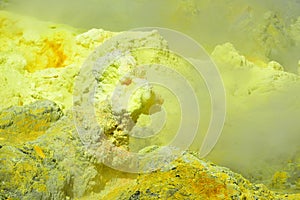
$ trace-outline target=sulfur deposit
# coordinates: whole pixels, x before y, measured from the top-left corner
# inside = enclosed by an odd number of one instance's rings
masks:
[[[216,46],[211,55],[218,67],[224,82],[227,98],[227,117],[222,135],[216,147],[206,159],[200,159],[196,152],[198,147],[197,142],[181,156],[165,166],[150,173],[142,174],[132,174],[111,169],[100,162],[97,156],[85,148],[74,124],[73,105],[74,83],[84,62],[99,45],[118,34],[100,29],[80,30],[65,25],[39,21],[7,12],[1,10],[0,15],[0,138],[0,199],[267,199],[300,199],[300,151],[297,141],[300,141],[298,120],[300,116],[300,79],[298,74],[286,72],[284,67],[279,62],[248,58],[240,54],[230,42]],[[105,102],[118,80],[134,66],[134,56],[141,56],[141,60],[146,59],[143,54],[126,57],[110,66],[104,74],[104,78],[98,80],[100,90],[96,94],[95,113],[98,122],[111,143],[126,150],[136,143],[124,132],[127,125],[126,116],[131,115],[141,127],[149,121],[149,106],[167,103],[150,87],[146,86],[136,92],[129,104],[128,113],[122,113],[124,109],[117,110],[120,115],[115,115],[116,111]],[[167,43],[157,32],[139,33],[142,42],[167,47]],[[128,75],[120,83],[125,87],[139,81],[142,75],[137,72],[134,76]],[[299,42],[299,19],[291,26],[292,33],[290,39]],[[142,150],[154,152],[161,147],[153,145]],[[130,42],[120,44],[119,48],[127,48]],[[177,121],[169,126],[175,126]]]
[[[37,21],[29,18],[20,17],[1,10],[1,60],[1,73],[6,75],[1,77],[1,96],[4,97],[0,107],[1,109],[17,105],[29,104],[38,99],[47,99],[55,101],[60,105],[62,109],[70,109],[72,104],[73,80],[80,68],[82,63],[92,50],[107,38],[111,37],[113,33],[101,30],[92,29],[87,32],[83,33],[79,30],[63,25],[56,24]]]

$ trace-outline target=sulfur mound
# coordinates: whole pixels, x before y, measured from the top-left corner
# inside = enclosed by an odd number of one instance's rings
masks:
[[[82,143],[74,124],[74,117],[71,113],[74,82],[86,57],[99,45],[116,34],[100,29],[93,29],[83,33],[79,30],[66,26],[18,16],[0,10],[0,98],[0,199],[168,199],[300,199],[299,194],[282,195],[268,189],[265,185],[285,193],[289,190],[299,192],[299,131],[298,120],[300,116],[299,98],[300,84],[299,76],[285,71],[286,67],[274,61],[267,63],[261,60],[253,61],[242,55],[229,43],[217,46],[212,54],[213,59],[217,63],[226,88],[227,96],[228,115],[222,136],[217,146],[207,158],[213,160],[217,165],[209,161],[199,159],[189,151],[171,163],[153,172],[145,174],[133,174],[117,171],[103,165]],[[133,143],[123,131],[124,125],[123,107],[114,111],[106,101],[120,77],[125,77],[121,82],[121,88],[127,89],[130,84],[141,79],[126,75],[130,69],[133,58],[129,56],[109,68],[104,76],[97,80],[100,86],[96,98],[96,117],[110,143],[127,148]],[[142,126],[147,123],[147,110],[151,105],[164,103],[147,85],[132,96],[127,115],[131,115],[138,125]],[[155,45],[167,46],[158,34],[144,33],[143,40]],[[293,35],[299,42],[299,18],[293,26]],[[151,146],[141,150],[146,152],[161,149],[157,146]],[[268,40],[268,45],[272,46],[272,40]],[[176,126],[174,120],[171,128]],[[230,170],[219,165],[230,167]],[[243,174],[247,179],[235,172]],[[121,111],[116,116],[115,111]]]

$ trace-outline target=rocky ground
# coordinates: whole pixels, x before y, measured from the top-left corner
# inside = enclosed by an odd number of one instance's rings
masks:
[[[19,107],[12,107],[1,112],[1,122],[11,122],[1,125],[1,163],[0,168],[1,182],[0,195],[1,199],[257,199],[296,199],[300,198],[299,194],[278,194],[272,191],[262,184],[253,184],[240,175],[224,167],[218,166],[206,160],[198,159],[196,154],[188,152],[162,169],[147,174],[133,174],[117,171],[98,163],[93,156],[88,154],[81,142],[69,113],[63,114],[55,103],[48,101],[39,101],[27,106]],[[31,128],[25,130],[18,123],[27,120]],[[25,141],[14,140],[21,137],[26,132]],[[34,135],[36,131],[42,132],[40,136]]]
[[[257,177],[252,179],[257,181],[252,182],[228,168],[217,165],[206,159],[199,159],[197,153],[187,150],[182,156],[163,167],[149,173],[132,174],[115,170],[102,164],[82,143],[74,123],[74,118],[72,110],[73,85],[74,79],[78,74],[82,63],[89,54],[101,43],[116,34],[98,29],[83,32],[64,25],[42,22],[1,11],[0,16],[1,51],[0,56],[0,93],[1,97],[0,116],[0,199],[137,199],[279,199],[300,199],[299,193],[289,191],[290,187],[295,191],[299,191],[299,166],[297,154],[285,170],[277,171],[273,177],[273,182],[259,183]],[[223,64],[224,74],[234,71],[238,74],[246,68],[252,75],[262,74],[262,76],[252,80],[255,84],[235,89],[236,84],[230,82],[230,75],[224,83],[232,94],[252,100],[248,93],[255,93],[257,88],[252,86],[259,83],[267,89],[270,82],[274,83],[273,87],[277,90],[282,83],[286,80],[294,87],[299,79],[297,75],[285,73],[281,65],[274,62],[265,64],[264,68],[256,67],[244,57],[239,55],[231,44],[225,44],[217,47],[213,54],[216,61]],[[111,142],[117,145],[128,145],[127,137],[121,134],[116,122],[111,119],[112,113],[107,105],[101,104],[98,111],[101,112],[98,119],[101,126],[103,126]],[[272,81],[263,74],[271,75]],[[233,101],[239,105],[243,104],[244,99],[240,103]],[[273,186],[277,191],[268,188]]]

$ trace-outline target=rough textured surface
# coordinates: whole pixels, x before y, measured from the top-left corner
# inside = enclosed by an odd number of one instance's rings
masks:
[[[115,171],[97,163],[94,157],[88,154],[80,140],[73,122],[72,115],[68,112],[64,115],[58,106],[52,102],[47,100],[45,101],[38,101],[32,104],[20,107],[11,107],[0,112],[1,119],[0,162],[0,175],[1,179],[0,190],[0,199],[5,199],[9,198],[18,199],[72,199],[81,197],[92,192],[99,192],[104,187],[105,183],[113,177],[128,177],[133,175]]]
[[[28,141],[36,139],[40,135],[44,134],[46,130],[50,127],[50,125],[59,120],[63,114],[61,110],[58,105],[50,101],[46,100],[44,101],[38,101],[34,103],[27,106],[17,106],[6,109],[0,111],[0,126],[1,142],[11,144],[18,144]]]
[[[32,141],[24,142],[20,144],[13,143],[13,141],[9,144],[1,143],[1,165],[0,169],[1,185],[0,191],[2,198],[31,199],[62,199],[78,197],[94,190],[97,191],[101,186],[102,181],[100,172],[103,166],[96,165],[91,162],[90,157],[85,155],[85,150],[80,141],[70,115],[61,117],[59,121],[52,123],[42,136]],[[43,123],[43,112],[38,112],[35,119],[31,119],[30,123]],[[23,127],[14,127],[6,131],[10,132],[13,131],[17,134],[21,132]],[[56,115],[55,109],[52,109],[49,113]],[[27,129],[27,134],[30,134],[31,129]]]
[[[1,98],[0,117],[0,199],[169,199],[300,199],[299,194],[281,195],[267,189],[261,182],[281,192],[292,191],[299,192],[300,183],[299,174],[299,149],[298,145],[299,133],[298,121],[299,117],[299,75],[284,72],[285,67],[276,62],[268,62],[256,59],[252,62],[241,54],[229,43],[217,46],[212,56],[220,68],[228,94],[229,113],[224,136],[210,158],[246,175],[258,184],[251,183],[240,175],[210,162],[201,160],[189,153],[160,170],[147,174],[132,174],[115,171],[98,163],[94,156],[89,154],[79,139],[70,110],[72,106],[73,83],[85,58],[100,44],[115,34],[99,29],[93,29],[84,33],[64,25],[41,22],[0,11],[0,94]],[[109,137],[110,142],[118,146],[128,146],[131,140],[118,129],[118,123],[112,114],[110,107],[102,102],[97,106],[98,121]],[[265,42],[266,47],[277,47],[286,33],[281,33],[281,22],[270,12],[265,19],[271,22],[261,29],[271,31],[261,35],[260,39],[267,38]],[[107,87],[107,91],[111,91],[111,80],[115,82],[129,70],[131,60],[126,59],[106,73],[106,78],[99,81]],[[255,156],[261,155],[266,152],[264,161],[284,161],[279,165],[262,165]],[[294,40],[299,42],[299,18],[292,26]],[[141,114],[146,101],[138,101],[131,109]],[[265,127],[270,124],[264,135],[259,131],[253,131],[252,128]],[[279,157],[275,154],[282,150],[289,153]],[[261,120],[248,122],[248,119],[256,119],[261,116]],[[288,126],[289,130],[281,130],[283,124]],[[273,144],[272,148],[262,149],[268,144]],[[144,92],[140,92],[136,99],[143,97]],[[263,49],[267,54],[274,55],[267,49]],[[167,45],[161,39],[159,45]],[[106,99],[99,93],[99,99]],[[128,80],[122,80],[126,86]],[[253,144],[258,144],[257,148],[253,148]],[[279,40],[275,39],[278,34]],[[50,99],[43,101],[36,100]],[[276,28],[273,33],[272,28]]]
[[[106,39],[111,37],[113,33],[99,29],[93,29],[84,33],[81,31],[65,25],[56,24],[49,22],[43,22],[27,17],[20,16],[4,11],[0,11],[0,51],[0,94],[3,98],[0,105],[0,109],[6,108],[12,106],[23,105],[31,103],[37,100],[48,99],[57,103],[63,110],[70,109],[72,104],[73,82],[83,62],[95,47],[102,43]]]
[[[99,195],[95,195],[93,196],[103,199],[129,199],[133,200],[144,199],[262,199],[266,200],[275,199],[296,199],[300,197],[300,195],[279,195],[269,190],[263,184],[253,184],[240,175],[231,171],[227,168],[218,166],[208,161],[198,160],[200,159],[189,153],[187,153],[180,158],[161,170],[148,174],[141,174],[135,179],[125,179],[113,180],[108,184],[106,192]]]
[[[226,168],[217,166],[211,162],[201,160],[189,153],[160,170],[147,174],[134,175],[115,171],[95,162],[94,157],[86,153],[86,150],[79,139],[70,114],[61,117],[58,121],[51,124],[45,134],[33,141],[27,142],[20,144],[9,144],[1,143],[0,150],[1,156],[0,175],[1,179],[0,192],[1,198],[30,199],[72,199],[76,198],[89,199],[200,199],[267,199],[297,199],[297,196],[291,195],[282,196],[268,190],[264,185],[258,184],[252,184],[240,175],[233,172]],[[36,117],[31,120],[35,123],[44,122],[43,114],[46,112],[36,112]],[[8,131],[20,132],[21,127],[11,127]],[[50,109],[51,116],[57,116],[57,109]],[[35,103],[24,108],[36,108],[39,103]],[[46,103],[41,101],[40,105],[45,105],[54,104],[48,101]]]

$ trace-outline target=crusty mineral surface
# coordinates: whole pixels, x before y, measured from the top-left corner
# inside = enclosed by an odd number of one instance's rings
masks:
[[[200,159],[193,149],[186,151],[175,160],[149,173],[129,173],[110,168],[102,163],[95,151],[84,144],[77,126],[78,121],[73,112],[74,83],[86,58],[101,44],[118,34],[98,29],[92,29],[85,32],[66,26],[19,16],[5,11],[0,11],[0,174],[0,199],[128,199],[132,200],[147,199],[300,199],[300,169],[299,133],[299,126],[295,126],[300,116],[299,103],[300,79],[298,74],[286,72],[284,66],[274,61],[267,62],[259,59],[250,59],[243,56],[229,43],[218,45],[212,53],[212,57],[220,69],[227,95],[228,113],[222,137],[213,152],[205,159]],[[103,77],[98,77],[99,89],[95,96],[95,117],[109,144],[129,150],[133,141],[125,130],[129,124],[126,117],[131,116],[134,122],[142,124],[147,122],[149,111],[145,110],[155,104],[165,103],[150,87],[145,87],[135,94],[127,112],[122,109],[115,111],[106,101],[116,82],[130,70],[136,60],[129,56],[107,69]],[[266,19],[273,22],[264,26],[268,32],[259,34],[260,40],[266,37],[264,51],[266,55],[273,54],[266,48],[275,46],[273,39],[277,37],[283,38],[286,33],[271,29],[280,22],[273,13],[266,13]],[[147,32],[139,35],[142,42],[167,47],[165,41],[155,32]],[[299,17],[291,27],[287,44],[291,40],[299,43]],[[121,85],[125,88],[140,77],[128,76],[121,80]],[[141,150],[154,152],[162,148],[156,145]],[[123,48],[132,43],[127,41],[119,45]],[[287,131],[281,128],[284,124],[288,126]],[[100,139],[95,137],[94,144]],[[120,157],[114,160],[122,161]]]
[[[43,127],[44,134],[31,141],[14,143],[13,141],[7,143],[5,139],[0,142],[1,162],[0,169],[1,181],[0,190],[2,199],[10,198],[15,199],[127,199],[267,199],[298,199],[300,195],[280,195],[267,189],[263,184],[253,184],[240,175],[231,171],[227,168],[218,166],[208,161],[200,160],[197,156],[187,152],[176,160],[160,169],[147,174],[133,174],[116,171],[97,162],[93,155],[89,155],[79,138],[70,113],[63,115],[57,109],[57,105],[49,101],[40,101],[27,106],[7,109],[8,110],[27,110],[31,108],[29,112],[33,113],[38,106],[40,108],[39,112],[35,112],[35,117],[28,121],[35,124],[42,123],[48,118],[49,123],[48,127]],[[18,126],[12,127],[2,128],[2,134],[18,134],[23,128]],[[7,115],[6,119],[12,122],[17,121],[27,115]],[[31,134],[30,129],[26,134]],[[46,106],[41,109],[41,105]]]

